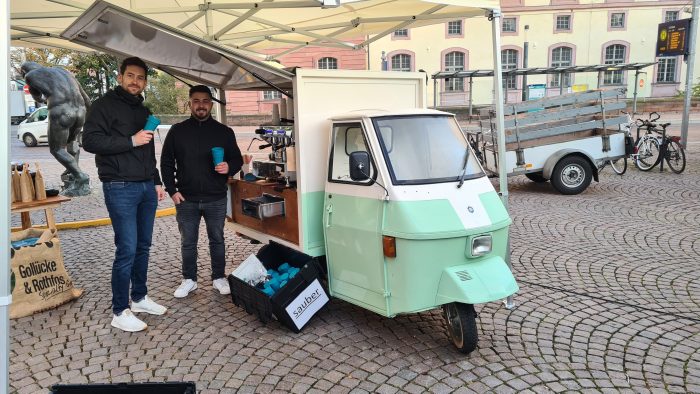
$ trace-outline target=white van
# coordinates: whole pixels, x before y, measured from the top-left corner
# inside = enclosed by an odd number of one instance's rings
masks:
[[[17,138],[23,142],[28,147],[34,147],[41,143],[48,143],[48,107],[41,107],[32,113],[23,121],[18,126]]]

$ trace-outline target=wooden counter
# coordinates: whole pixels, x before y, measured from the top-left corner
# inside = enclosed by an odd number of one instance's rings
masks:
[[[280,184],[275,182],[259,181],[252,182],[241,180],[233,179],[228,182],[231,188],[231,202],[233,222],[252,229],[298,244],[299,240],[298,211],[297,192],[296,188],[287,188]],[[260,219],[242,214],[242,199],[262,196],[263,193],[283,198],[285,201],[285,215]]]

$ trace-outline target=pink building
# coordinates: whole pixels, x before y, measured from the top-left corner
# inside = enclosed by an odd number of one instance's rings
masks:
[[[363,70],[367,69],[367,53],[366,49],[358,50],[322,47],[308,47],[301,50],[280,57],[279,61],[286,67],[297,67],[327,69],[340,69]],[[272,104],[279,103],[280,93],[271,90],[262,92],[237,92],[233,91],[227,92],[227,115],[247,115],[272,114]],[[282,48],[269,51],[272,55],[282,52],[286,49]],[[351,42],[359,43],[363,40],[356,40]]]

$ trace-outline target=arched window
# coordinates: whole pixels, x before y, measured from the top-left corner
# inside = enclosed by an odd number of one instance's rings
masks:
[[[550,67],[565,67],[573,65],[573,52],[572,48],[564,46],[554,48],[551,53]],[[571,86],[571,74],[569,73],[555,75],[550,81],[550,87],[558,87],[562,86],[567,87]]]
[[[465,64],[465,56],[463,52],[451,52],[445,55],[445,71],[450,72],[463,71]],[[463,91],[464,89],[463,78],[450,78],[445,81],[445,91]]]
[[[619,44],[614,44],[605,48],[604,64],[620,64],[625,62],[627,49],[625,45]],[[615,71],[607,71],[604,73],[603,82],[604,85],[614,85],[623,84],[623,70],[617,70]]]
[[[318,69],[338,69],[338,62],[336,58],[332,57],[323,57],[318,60]]]
[[[504,49],[501,53],[502,68],[504,71],[518,68],[518,50],[512,49]],[[517,89],[516,75],[508,75],[503,78],[503,89]]]
[[[391,57],[391,69],[394,71],[400,71],[411,72],[411,56],[407,54],[398,54]]]

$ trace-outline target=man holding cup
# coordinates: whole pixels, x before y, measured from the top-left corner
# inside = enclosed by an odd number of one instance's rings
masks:
[[[148,68],[141,58],[133,57],[124,60],[121,64],[118,76],[118,86],[93,103],[88,112],[83,129],[83,149],[94,154],[99,177],[102,183],[105,200],[114,232],[116,250],[111,277],[113,318],[111,326],[131,333],[146,329],[146,323],[134,316],[131,311],[160,315],[164,314],[167,308],[158,304],[147,296],[147,278],[148,262],[155,217],[158,201],[165,197],[157,167],[152,131],[146,130],[150,112],[143,104],[142,93],[146,86]]]
[[[197,289],[197,247],[200,222],[203,216],[206,226],[210,251],[213,287],[223,294],[230,294],[229,284],[225,278],[225,250],[223,230],[225,221],[227,202],[227,181],[229,176],[238,172],[242,165],[242,157],[232,129],[218,122],[211,117],[211,110],[213,106],[211,90],[207,87],[202,85],[192,86],[189,92],[190,118],[171,127],[165,140],[161,157],[161,172],[166,191],[171,197],[176,207],[176,216],[181,237],[182,270],[183,280],[174,293],[175,298],[182,298]]]

